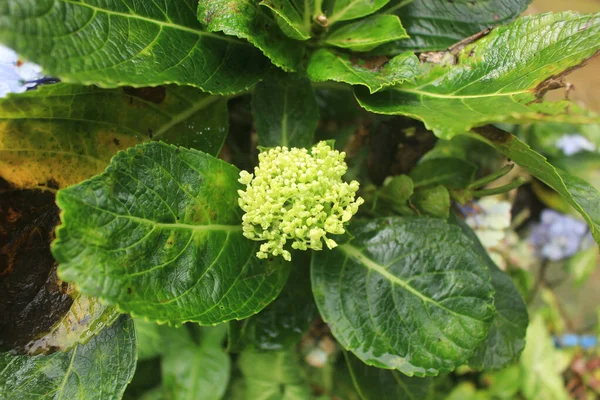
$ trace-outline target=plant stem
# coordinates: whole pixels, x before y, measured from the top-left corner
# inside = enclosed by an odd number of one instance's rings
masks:
[[[496,188],[479,190],[473,191],[472,194],[473,197],[481,197],[494,195],[506,193],[517,188],[526,182],[525,178],[519,177],[510,183]]]
[[[509,173],[514,167],[514,164],[507,164],[501,169],[491,174],[480,179],[475,181],[468,186],[468,189],[476,188],[481,187],[502,177]]]

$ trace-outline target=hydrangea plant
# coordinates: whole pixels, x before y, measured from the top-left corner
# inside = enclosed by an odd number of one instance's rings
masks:
[[[557,360],[535,358],[548,352],[550,337],[524,350],[529,319],[521,282],[508,262],[504,273],[490,256],[485,245],[497,244],[514,221],[510,209],[531,207],[538,200],[580,215],[593,239],[600,242],[600,196],[594,186],[549,162],[523,132],[551,123],[593,127],[599,116],[571,100],[546,100],[545,93],[561,87],[563,77],[600,51],[600,16],[570,12],[522,16],[529,0],[478,1],[392,0],[4,0],[0,1],[0,42],[12,49],[10,62],[0,66],[11,94],[0,100],[0,281],[0,399],[305,399],[444,399],[465,369],[494,372],[521,363],[528,379],[514,390],[515,398],[544,399],[562,389]],[[40,65],[42,80],[15,73],[25,60]],[[457,210],[476,202],[489,211],[466,221]],[[518,200],[496,204],[484,198],[516,191]],[[521,168],[508,178],[507,158]],[[537,319],[529,336],[546,328]],[[486,390],[490,380],[471,374]],[[560,256],[575,256],[569,243]],[[528,213],[525,224],[537,223],[534,213]]]

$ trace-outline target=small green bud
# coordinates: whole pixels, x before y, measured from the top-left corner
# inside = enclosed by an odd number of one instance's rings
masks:
[[[324,141],[309,150],[296,148],[278,147],[259,153],[259,164],[255,169],[253,175],[243,170],[240,174],[239,182],[247,186],[245,191],[239,190],[239,205],[245,213],[243,217],[243,233],[246,238],[264,242],[255,256],[262,259],[267,258],[269,254],[275,256],[280,255],[287,261],[291,261],[291,253],[284,248],[289,240],[293,249],[304,250],[323,250],[323,241],[330,250],[338,244],[326,234],[341,234],[345,232],[343,225],[350,220],[364,201],[361,197],[354,199],[360,183],[354,181],[347,183],[341,179],[347,170],[347,166],[344,161],[345,153],[331,149]]]

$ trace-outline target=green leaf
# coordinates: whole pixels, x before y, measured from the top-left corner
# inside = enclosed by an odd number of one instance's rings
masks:
[[[239,169],[202,152],[152,142],[132,148],[115,156],[105,172],[79,184],[58,192],[57,203],[62,210],[62,224],[58,229],[52,251],[59,264],[59,276],[65,280],[75,282],[82,292],[104,299],[122,311],[153,320],[178,324],[188,321],[210,324],[246,318],[258,312],[276,297],[287,280],[288,268],[282,260],[259,260],[255,255],[259,244],[242,237],[241,212],[237,204],[237,190],[242,187],[237,181]]]
[[[0,12],[0,41],[18,52],[22,56],[43,66],[45,73],[69,83],[94,84],[104,87],[131,86],[153,86],[171,83],[196,87],[211,93],[228,94],[246,90],[259,81],[266,71],[267,62],[254,47],[242,41],[208,32],[199,24],[194,11],[197,0],[183,0],[164,2],[135,0],[6,0]]]
[[[250,351],[246,351],[241,354],[238,360],[238,365],[244,377],[246,385],[246,399],[259,400],[307,400],[311,399],[311,391],[304,378],[300,369],[296,355],[292,352],[265,352],[265,353]]]
[[[392,15],[376,15],[354,22],[349,23],[332,30],[330,34],[325,38],[325,43],[338,47],[350,49],[356,51],[368,51],[382,44],[408,37],[399,18]]]
[[[380,13],[394,14],[400,17],[410,37],[390,44],[377,49],[378,54],[398,54],[408,50],[421,52],[428,51],[444,50],[459,41],[486,29],[510,22],[526,9],[531,0],[457,0],[451,1],[429,0],[416,0],[412,1],[399,1],[393,2]]]
[[[267,7],[271,9],[281,30],[288,36],[293,39],[300,40],[310,40],[313,18],[311,14],[314,10],[314,0],[262,0],[259,4]]]
[[[247,40],[259,49],[270,59],[272,63],[286,71],[295,71],[304,54],[304,47],[288,37],[281,31],[270,13],[264,8],[259,6],[258,2],[254,0],[199,0],[197,15],[199,20],[212,32],[220,31],[226,34]],[[240,66],[240,71],[244,70],[245,66]]]
[[[465,235],[471,239],[473,248],[480,256],[487,266],[495,292],[494,297],[494,302],[497,312],[495,316],[488,336],[469,361],[469,365],[473,368],[480,370],[500,369],[517,360],[525,345],[525,336],[529,321],[527,307],[516,286],[510,277],[500,270],[489,256],[473,230],[460,219],[453,215],[450,221],[460,227]]]
[[[94,400],[119,399],[133,376],[136,364],[136,346],[134,326],[132,320],[124,315],[112,326],[104,330],[85,344],[79,344],[68,352],[57,352],[51,355],[29,356],[16,356],[6,353],[0,354],[0,398],[25,400],[52,399]]]
[[[413,53],[402,54],[390,59],[386,57],[363,57],[319,48],[310,58],[307,70],[307,74],[312,81],[321,82],[330,80],[347,83],[354,85],[362,85],[367,87],[370,93],[374,93],[386,87],[410,80],[414,80],[419,71],[419,61]]]
[[[560,194],[572,207],[580,213],[590,226],[591,233],[596,242],[600,244],[600,193],[591,185],[581,179],[553,167],[543,156],[536,152],[512,134],[493,127],[487,127],[478,130],[480,139],[493,146],[517,164]]]
[[[421,400],[427,399],[431,396],[432,388],[432,378],[428,378],[408,377],[395,370],[387,370],[369,366],[348,352],[343,352],[356,389],[362,400],[402,399]]]
[[[253,93],[252,104],[252,111],[258,136],[258,145],[265,147],[272,147],[281,146],[307,148],[313,145],[315,133],[319,117],[318,107],[310,81],[304,77],[282,73],[275,73],[257,85]]]
[[[159,330],[159,325],[153,322],[147,321],[140,318],[134,318],[138,346],[138,359],[141,361],[150,359],[158,356],[163,353],[163,345]]]
[[[526,399],[531,400],[543,399],[552,400],[568,400],[570,397],[565,388],[563,380],[562,373],[568,365],[570,361],[570,357],[565,353],[561,353],[555,349],[552,339],[547,331],[542,317],[539,315],[534,318],[527,331],[527,344],[521,358],[521,377],[522,391]]]
[[[318,308],[340,344],[367,364],[381,368],[396,369],[410,376],[434,375],[452,370],[466,362],[487,335],[494,313],[492,288],[485,264],[473,250],[471,241],[461,233],[460,229],[441,220],[426,218],[401,218],[395,217],[353,222],[348,229],[354,239],[332,251],[313,253],[311,272],[313,290]]]
[[[31,188],[42,184],[62,188],[79,182],[103,171],[117,151],[151,139],[162,140],[175,144],[193,147],[214,155],[219,152],[228,130],[228,116],[226,100],[218,96],[211,96],[191,87],[178,87],[135,89],[130,88],[108,89],[56,83],[0,100],[0,177],[19,188]]]
[[[397,114],[419,119],[440,138],[449,139],[474,127],[494,122],[524,123],[541,120],[586,123],[597,121],[598,117],[589,114],[567,101],[544,103],[537,102],[562,76],[596,53],[600,48],[600,15],[582,15],[570,12],[525,17],[507,26],[499,27],[486,36],[461,50],[454,65],[426,63],[421,66],[421,73],[414,83],[407,83],[370,95],[362,88],[356,88],[356,95],[360,104],[369,111],[382,114]]]
[[[466,188],[474,179],[477,167],[473,164],[463,159],[448,157],[442,158],[435,158],[422,161],[410,172],[410,176],[413,180],[416,187],[431,185],[443,185],[452,189],[459,189]]]
[[[328,19],[330,24],[340,21],[343,21],[355,19],[371,14],[385,6],[391,0],[333,0],[328,3],[334,2],[333,6],[328,7]]]
[[[258,314],[242,321],[234,321],[230,323],[229,340],[228,344],[231,352],[232,349],[282,350],[291,348],[299,342],[301,337],[308,329],[316,314],[316,307],[312,295],[308,270],[310,262],[310,254],[306,252],[296,252],[292,260],[291,272],[285,287],[277,298]]]
[[[204,329],[199,345],[194,342],[188,334],[188,330],[183,327],[178,329],[172,328],[161,329],[165,332],[164,339],[165,350],[161,364],[165,397],[169,399],[190,399],[201,398],[205,400],[217,400],[223,398],[229,382],[231,365],[229,356],[224,352],[219,340],[215,341],[211,339],[212,330],[222,331],[222,327]],[[216,336],[222,338],[221,334]]]
[[[422,187],[417,189],[411,199],[411,203],[422,213],[429,216],[446,219],[449,217],[451,203],[450,202],[450,195],[448,190],[445,186],[439,185],[438,186],[428,187]]]

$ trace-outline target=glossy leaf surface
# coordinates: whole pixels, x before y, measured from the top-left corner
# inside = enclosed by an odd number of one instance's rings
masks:
[[[434,63],[426,63],[421,66],[421,73],[414,83],[406,83],[372,95],[362,88],[356,90],[359,103],[367,110],[375,113],[403,115],[420,120],[440,138],[449,139],[474,127],[494,122],[528,123],[542,120],[587,123],[596,121],[597,117],[589,115],[567,101],[544,103],[536,102],[547,90],[555,85],[558,78],[600,50],[600,15],[581,15],[570,12],[525,17],[509,25],[497,28],[488,35],[464,48],[457,56],[456,65],[445,65]]]
[[[119,399],[133,376],[137,361],[135,333],[133,322],[130,317],[122,316],[114,325],[104,330],[85,344],[78,345],[68,352],[57,352],[51,355],[29,356],[13,356],[7,353],[0,354],[0,398],[25,400],[52,399],[95,400]]]
[[[51,250],[59,263],[59,275],[65,280],[74,282],[82,292],[106,300],[121,310],[156,321],[166,321],[176,324],[188,321],[210,324],[246,318],[262,309],[278,295],[287,278],[288,267],[278,260],[259,260],[255,255],[259,244],[243,237],[241,229],[241,211],[237,205],[237,191],[241,186],[237,181],[239,169],[204,153],[153,142],[132,148],[118,154],[104,173],[58,193],[56,202],[62,210],[62,224],[57,231],[57,238]]]
[[[266,147],[286,146],[291,147],[303,147],[307,148],[313,145],[315,132],[319,117],[319,112],[313,89],[309,80],[303,77],[289,74],[275,73],[257,85],[253,93],[252,104],[252,110],[258,137],[258,145]]]
[[[510,22],[526,9],[531,0],[457,0],[451,1],[429,0],[415,0],[411,1],[394,1],[380,12],[389,13],[399,16],[408,32],[410,38],[399,41],[381,47],[375,52],[387,54],[397,54],[408,50],[417,51],[438,51],[443,50],[462,40],[483,30]]]
[[[329,4],[334,3],[329,7],[328,18],[330,23],[355,19],[371,14],[378,10],[391,1],[389,0],[333,0],[328,2]]]
[[[208,95],[191,87],[177,87],[137,89],[128,88],[110,89],[63,84],[55,84],[0,100],[0,176],[16,187],[25,188],[35,187],[39,185],[63,188],[79,182],[103,171],[117,151],[153,139],[196,148],[215,155],[219,152],[227,134],[228,118],[226,102],[222,97]]]
[[[200,0],[198,7],[198,19],[212,32],[219,32],[247,40],[259,49],[270,59],[272,63],[286,71],[294,71],[304,52],[303,46],[289,38],[280,30],[272,16],[265,7],[260,7],[257,1],[253,0]],[[241,72],[247,66],[240,66]]]
[[[450,371],[467,361],[488,334],[490,324],[494,314],[493,291],[485,264],[471,248],[473,243],[457,228],[441,220],[426,218],[399,218],[395,217],[353,222],[347,230],[355,237],[332,251],[314,253],[311,268],[313,291],[320,312],[340,344],[366,363],[379,368],[396,369],[410,376],[436,375],[441,372]]]
[[[472,368],[482,370],[497,370],[517,361],[525,345],[525,338],[529,319],[526,305],[517,288],[510,277],[498,268],[482,245],[474,232],[461,220],[454,216],[449,221],[458,225],[466,235],[472,240],[474,248],[486,264],[491,277],[491,281],[495,291],[494,298],[494,303],[497,312],[495,316],[487,338],[476,351],[473,357],[469,360],[469,364]]]
[[[391,15],[375,15],[360,20],[356,22],[351,22],[331,31],[324,42],[337,47],[350,49],[356,51],[368,51],[378,46],[391,41],[407,38],[408,36],[401,23],[398,17]]]
[[[314,0],[262,0],[260,4],[270,9],[276,17],[278,24],[284,33],[291,38],[299,40],[306,40],[311,37],[312,19],[312,14],[314,11]]]
[[[370,93],[377,92],[383,88],[414,79],[419,72],[419,62],[415,55],[411,53],[402,54],[390,59],[386,57],[365,57],[343,53],[325,49],[319,49],[310,57],[307,73],[311,81],[321,82],[330,80],[340,82],[348,83],[352,85],[362,85],[367,87]]]
[[[133,86],[153,86],[171,83],[194,86],[210,93],[228,94],[246,90],[261,79],[268,64],[258,51],[249,44],[234,38],[207,32],[195,17],[196,0],[167,1],[122,0],[6,0],[0,10],[0,40],[23,56],[41,65],[48,75],[58,77],[65,82],[83,84],[95,84],[102,87]]]

